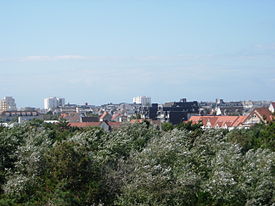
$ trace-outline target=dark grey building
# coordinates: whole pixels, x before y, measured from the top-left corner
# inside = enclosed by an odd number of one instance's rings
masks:
[[[175,125],[180,123],[189,119],[189,117],[195,114],[199,114],[199,108],[198,103],[197,101],[187,102],[186,99],[182,99],[178,102],[169,102],[162,105],[154,104],[153,103],[151,107],[144,107],[140,109],[141,115],[145,118],[155,120],[160,120],[163,122],[169,122]]]

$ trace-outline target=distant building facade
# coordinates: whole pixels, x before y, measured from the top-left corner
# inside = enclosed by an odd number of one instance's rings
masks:
[[[244,106],[243,102],[239,101],[233,102],[224,102],[223,99],[216,99],[216,101],[215,110],[214,110],[216,115],[227,115],[234,116],[243,115],[244,111]]]
[[[0,100],[0,112],[8,111],[8,107],[7,103],[3,100]]]
[[[36,111],[5,111],[1,113],[0,117],[1,121],[12,121],[16,119],[17,119],[19,123],[21,123],[29,120],[36,119],[41,119],[41,115]]]
[[[0,101],[0,112],[9,111],[15,111],[17,110],[15,100],[13,97],[5,97],[1,100]]]
[[[48,111],[52,111],[57,108],[59,107],[63,107],[65,104],[65,98],[49,97],[47,98],[45,98],[44,101],[44,109]]]
[[[275,111],[275,102],[271,102],[268,108],[271,113],[274,113]]]
[[[137,104],[141,104],[143,106],[151,106],[151,97],[143,96],[138,96],[133,98],[133,103]]]
[[[175,125],[187,120],[192,116],[194,115],[198,115],[199,111],[198,101],[187,102],[185,98],[183,99],[182,99],[178,102],[169,102],[162,105],[155,104],[151,104],[153,105],[149,107],[143,107],[140,109],[140,113],[142,117],[142,118],[154,120],[159,120],[162,122],[167,122],[171,123]]]

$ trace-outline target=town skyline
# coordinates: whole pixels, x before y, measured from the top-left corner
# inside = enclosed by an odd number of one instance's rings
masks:
[[[269,101],[227,101],[218,98],[213,102],[205,102],[191,101],[186,98],[182,98],[176,101],[171,101],[161,104],[157,102],[152,102],[151,97],[145,96],[137,96],[133,98],[131,103],[123,103],[115,104],[111,103],[100,105],[91,105],[87,103],[81,105],[75,104],[66,104],[65,98],[61,97],[50,97],[44,98],[44,108],[35,108],[31,107],[19,108],[16,105],[16,101],[13,97],[5,96],[0,102],[1,125],[8,126],[12,126],[34,120],[43,120],[47,123],[57,123],[62,120],[66,120],[72,127],[80,127],[99,126],[107,131],[111,131],[113,127],[118,127],[125,123],[131,123],[149,121],[157,126],[167,123],[171,125],[178,125],[184,122],[191,122],[198,123],[203,122],[202,128],[221,128],[231,130],[235,128],[249,128],[253,125],[259,123],[267,123],[273,121],[274,117],[275,102]]]
[[[44,96],[40,101],[40,105],[35,105],[31,104],[21,105],[19,101],[19,104],[18,101],[16,97],[9,95],[4,95],[3,98],[12,98],[17,109],[31,107],[29,108],[34,108],[41,109],[45,108],[45,100],[48,99],[62,99],[62,105],[71,105],[69,104],[76,105],[89,105],[98,106],[110,104],[132,104],[134,103],[141,104],[142,100],[136,100],[136,98],[143,98],[141,97],[149,98],[150,103],[148,104],[153,104],[155,103],[160,104],[164,104],[170,102],[176,102],[180,100],[185,99],[189,101],[206,102],[215,102],[219,100],[225,101],[228,102],[250,102],[248,101],[257,102],[274,102],[274,100],[272,99],[229,99],[217,97],[208,100],[196,98],[194,99],[187,98],[186,96],[180,96],[179,98],[175,99],[168,99],[164,101],[155,101],[155,97],[140,95],[142,96],[133,96],[125,101],[120,101],[114,102],[116,101],[111,101],[103,102],[98,104],[94,104],[93,102],[86,101],[80,102],[79,100],[74,102],[75,101],[72,101],[66,97],[62,96],[47,96],[49,97]],[[141,102],[136,102],[139,101]]]

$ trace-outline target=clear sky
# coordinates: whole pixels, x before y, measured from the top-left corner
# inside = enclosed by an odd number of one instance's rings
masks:
[[[185,97],[190,100],[213,100],[218,97],[227,100],[275,100],[275,0],[269,0],[85,0],[12,0],[6,1],[0,0],[0,97],[13,96],[19,106],[31,106],[42,107],[43,98],[50,96],[65,97],[68,102],[81,104],[86,102],[97,105],[110,102],[131,102],[132,97],[144,95],[151,96],[153,102],[175,101]]]

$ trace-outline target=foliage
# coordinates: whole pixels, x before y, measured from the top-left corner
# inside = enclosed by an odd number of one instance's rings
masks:
[[[259,125],[247,130],[234,130],[228,133],[222,130],[214,130],[202,131],[199,126],[186,123],[171,127],[166,125],[168,129],[160,131],[145,123],[139,124],[125,125],[121,128],[110,133],[106,133],[102,129],[96,128],[79,129],[70,127],[66,121],[62,121],[58,124],[46,124],[39,120],[34,120],[22,126],[17,126],[13,128],[0,128],[0,206],[22,206],[43,205],[52,206],[75,205],[118,205],[122,206],[141,205],[155,206],[174,205],[210,205],[214,206],[227,205],[275,205],[274,194],[275,189],[274,172],[275,155],[274,150],[274,122],[267,125]]]
[[[183,122],[177,125],[176,126],[177,129],[182,130],[186,130],[191,131],[200,130],[202,125],[202,124],[201,122],[197,124],[194,124],[190,121],[186,122]]]
[[[54,113],[50,111],[48,112],[47,113],[43,115],[43,120],[58,120],[59,119],[59,115],[57,114],[52,114]]]
[[[14,155],[20,145],[23,143],[29,132],[29,129],[24,127],[16,127],[11,129],[7,128],[1,127],[0,134],[0,195],[3,191],[2,185],[7,181],[6,177],[7,175],[7,171],[14,168],[14,163],[17,159],[17,155]]]
[[[161,124],[161,129],[164,131],[170,131],[174,129],[174,128],[173,124],[172,124],[168,122],[165,122]]]
[[[176,128],[176,129],[181,130],[185,130],[189,131],[202,133],[202,129],[201,128],[202,124],[201,123],[195,124],[194,124],[190,121],[188,122],[183,122],[179,124],[175,125],[172,124],[168,122],[161,123],[163,124],[161,126],[163,131],[170,131]]]
[[[226,142],[222,132],[207,132],[193,142],[192,138],[184,131],[174,131],[167,133],[159,139],[153,139],[143,151],[139,153],[133,153],[131,158],[125,164],[128,169],[128,175],[124,177],[125,186],[124,184],[122,195],[118,198],[117,205],[234,205],[257,204],[271,204],[274,187],[272,172],[272,164],[274,167],[275,155],[267,150],[252,150],[244,156],[241,152],[241,148],[238,145]],[[260,162],[255,165],[255,158]]]
[[[133,114],[130,118],[130,120],[136,120],[141,119],[141,115],[139,114]]]
[[[240,144],[245,152],[251,149],[263,148],[267,148],[273,151],[275,151],[275,122],[273,121],[274,122],[270,122],[267,124],[258,124],[254,125],[251,129],[245,130],[247,129],[239,130],[235,130],[229,133],[228,136],[228,140],[231,142],[235,143]]]

